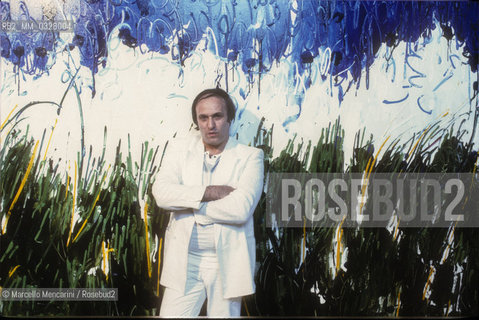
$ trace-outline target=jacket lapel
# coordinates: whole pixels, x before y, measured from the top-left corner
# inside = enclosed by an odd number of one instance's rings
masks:
[[[190,145],[189,143],[188,150],[186,153],[185,165],[182,174],[182,179],[185,185],[202,185],[203,162],[204,152],[204,147],[200,136],[198,135]],[[179,158],[178,161],[182,161]]]
[[[237,163],[241,160],[236,155],[236,149],[237,141],[230,137],[221,155],[221,157],[215,172],[213,183],[219,185],[231,185],[235,180],[234,178],[236,174],[237,167]]]

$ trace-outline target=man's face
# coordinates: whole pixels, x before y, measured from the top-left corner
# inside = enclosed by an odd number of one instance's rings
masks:
[[[196,104],[197,121],[198,125],[206,151],[215,154],[222,152],[228,140],[230,124],[227,120],[227,112],[226,105],[223,99],[215,96],[213,96],[201,100]]]

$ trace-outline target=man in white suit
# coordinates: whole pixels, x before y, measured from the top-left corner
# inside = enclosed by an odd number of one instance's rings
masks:
[[[178,139],[168,146],[160,171],[152,188],[152,192],[158,206],[171,211],[170,220],[166,231],[165,240],[164,261],[160,283],[165,287],[160,313],[163,317],[194,317],[199,315],[203,303],[207,298],[207,315],[215,317],[240,317],[242,296],[254,293],[255,245],[253,222],[253,213],[263,191],[263,152],[259,149],[240,144],[229,136],[230,125],[235,116],[235,106],[227,93],[219,88],[202,91],[195,99],[192,105],[192,118],[200,133],[187,139]]]

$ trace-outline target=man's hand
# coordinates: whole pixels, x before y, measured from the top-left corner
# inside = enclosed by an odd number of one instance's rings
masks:
[[[232,187],[227,185],[212,185],[206,187],[203,197],[201,201],[201,202],[205,202],[218,200],[223,198],[230,194],[231,192],[235,190],[236,189]]]

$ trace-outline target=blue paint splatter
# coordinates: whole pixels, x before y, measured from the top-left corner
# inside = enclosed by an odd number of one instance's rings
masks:
[[[436,86],[432,91],[434,92],[435,91],[448,80],[451,78],[452,78],[453,74],[452,72],[448,72],[450,73],[442,79]]]
[[[296,63],[300,74],[306,71],[313,60],[327,48],[331,49],[330,74],[334,76],[349,68],[354,81],[359,82],[363,70],[368,68],[374,61],[379,48],[384,43],[392,48],[402,41],[413,43],[423,36],[425,46],[430,40],[431,30],[435,29],[435,18],[439,22],[444,36],[449,40],[455,37],[457,47],[464,44],[463,53],[473,72],[477,72],[478,62],[479,31],[477,16],[479,6],[478,2],[462,1],[381,1],[298,1],[295,8],[290,1],[151,1],[147,0],[125,1],[98,0],[94,1],[80,0],[80,10],[76,22],[74,39],[66,48],[80,51],[82,65],[88,67],[94,76],[108,59],[107,40],[113,32],[118,32],[123,44],[141,51],[152,51],[167,55],[182,65],[197,48],[202,39],[207,39],[207,49],[232,62],[237,63],[246,74],[260,74],[269,71],[274,62],[289,57]],[[2,31],[0,35],[1,56],[28,74],[42,74],[50,66],[46,62],[48,55],[59,51],[53,34],[49,36],[29,33],[6,33]],[[0,9],[3,20],[20,18],[11,16],[9,2],[0,1]],[[21,19],[32,19],[29,15],[27,5],[21,4]]]
[[[298,110],[296,114],[287,117],[285,121],[284,121],[282,125],[286,132],[290,132],[288,127],[290,123],[294,122],[298,119],[301,114],[302,108],[302,104],[304,100],[304,92],[301,92],[296,94],[292,94],[288,96],[288,106],[297,106]]]
[[[421,103],[421,99],[425,96],[423,95],[422,95],[417,98],[417,104],[421,111],[422,111],[427,114],[432,114],[432,110],[425,110],[422,105]]]
[[[383,100],[383,103],[386,104],[394,104],[403,102],[408,99],[409,95],[409,92],[404,98],[397,100]]]

